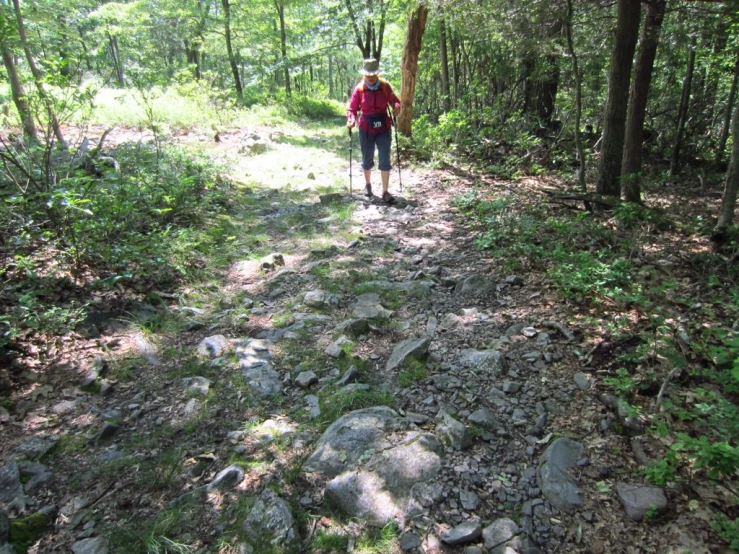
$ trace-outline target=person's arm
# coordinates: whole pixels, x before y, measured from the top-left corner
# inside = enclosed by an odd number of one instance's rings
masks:
[[[347,106],[347,127],[351,128],[356,125],[357,118],[357,114],[359,110],[361,101],[360,96],[359,87],[355,87]]]
[[[392,109],[394,115],[397,116],[399,115],[402,109],[400,100],[394,92],[392,88],[388,82],[387,86],[389,90],[389,98],[388,102]]]

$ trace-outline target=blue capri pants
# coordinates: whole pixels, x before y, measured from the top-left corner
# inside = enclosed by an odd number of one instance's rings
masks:
[[[392,168],[390,160],[390,151],[392,139],[391,128],[381,133],[374,134],[359,130],[359,139],[362,155],[362,161],[361,165],[364,170],[371,170],[374,166],[374,154],[375,146],[377,146],[379,161],[379,170],[384,171],[390,171]]]

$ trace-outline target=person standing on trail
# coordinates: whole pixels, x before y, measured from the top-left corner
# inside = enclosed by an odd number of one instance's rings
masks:
[[[375,145],[377,147],[382,186],[382,200],[390,204],[394,202],[394,198],[388,191],[391,166],[390,153],[392,138],[391,130],[392,120],[388,112],[388,106],[392,109],[393,115],[397,117],[401,110],[401,103],[388,82],[380,78],[381,71],[379,62],[374,59],[365,59],[360,73],[364,76],[362,81],[355,87],[347,107],[347,127],[350,129],[357,125],[357,114],[361,112],[358,123],[360,144],[362,155],[362,167],[366,181],[365,192],[367,197],[372,197],[371,171],[374,166]]]

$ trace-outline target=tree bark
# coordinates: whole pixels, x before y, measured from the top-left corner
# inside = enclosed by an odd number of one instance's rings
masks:
[[[721,235],[727,230],[733,219],[736,203],[737,191],[739,187],[739,109],[735,109],[732,121],[732,132],[733,144],[731,158],[726,180],[718,221],[714,231],[714,235]]]
[[[640,18],[640,0],[618,0],[618,17],[615,43],[610,63],[608,95],[604,118],[604,127],[596,190],[598,193],[611,196],[620,196],[619,180],[623,153],[625,126],[631,69],[639,30]]]
[[[564,23],[569,55],[571,59],[573,68],[573,73],[575,81],[575,116],[574,129],[575,143],[578,160],[578,186],[582,192],[587,192],[585,177],[585,162],[584,151],[580,134],[580,130],[582,109],[582,79],[579,68],[578,58],[574,50],[572,35],[572,29],[573,9],[572,0],[566,0],[567,9],[566,18]]]
[[[116,79],[121,87],[125,86],[125,74],[116,38],[108,33],[109,46],[111,57],[116,75]]]
[[[412,117],[418,61],[428,14],[428,8],[422,0],[417,6],[415,10],[409,14],[407,25],[407,33],[401,65],[402,80],[401,87],[401,97],[402,110],[398,120],[398,131],[409,138],[412,134]]]
[[[233,50],[231,32],[230,7],[230,0],[221,0],[222,5],[224,12],[224,27],[227,52],[230,65],[234,79],[236,92],[239,99],[242,99],[243,95],[243,90],[237,62]]]
[[[690,98],[695,64],[696,48],[691,46],[686,74],[683,84],[678,115],[678,124],[676,132],[670,167],[670,175],[676,175],[680,169],[680,153],[685,125],[689,111]]]
[[[283,66],[283,71],[286,85],[285,86],[285,91],[287,96],[291,96],[290,74],[287,59],[286,27],[285,26],[285,9],[284,0],[275,0],[274,4],[278,14],[279,19],[280,35],[281,57],[281,62]]]
[[[34,81],[40,98],[46,110],[52,130],[60,146],[66,149],[68,146],[63,135],[53,107],[52,100],[47,93],[43,85],[43,74],[36,65],[35,60],[31,52],[29,43],[26,36],[25,27],[20,8],[19,0],[13,0],[13,2],[20,41],[33,76]]]
[[[647,4],[647,11],[642,29],[636,63],[634,78],[630,94],[627,117],[623,161],[621,171],[622,179],[621,183],[624,200],[628,202],[641,202],[639,177],[641,168],[642,144],[644,124],[648,96],[659,39],[661,27],[665,12],[666,0],[653,0]]]
[[[441,2],[439,8],[439,28],[440,36],[439,40],[441,69],[441,85],[444,111],[447,112],[450,110],[450,102],[449,95],[450,91],[449,80],[449,68],[447,46],[447,37],[443,3]]]
[[[4,41],[0,41],[0,47],[2,51],[2,55],[8,78],[14,103],[21,119],[24,135],[29,142],[38,143],[38,136],[34,121],[33,116],[28,100],[17,72],[13,54]]]
[[[734,68],[734,73],[724,117],[724,122],[722,128],[715,160],[718,167],[722,162],[730,128],[730,124],[732,117],[732,112],[737,91],[739,87],[739,51],[737,54],[737,59]]]

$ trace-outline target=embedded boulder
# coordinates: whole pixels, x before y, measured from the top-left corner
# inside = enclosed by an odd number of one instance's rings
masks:
[[[277,493],[270,489],[265,489],[257,500],[253,508],[243,523],[243,528],[249,538],[249,542],[256,548],[262,547],[271,548],[277,547],[287,553],[298,552],[300,545],[300,537],[295,528],[293,517],[288,505]]]
[[[582,444],[573,440],[565,438],[561,438],[554,441],[541,456],[537,474],[538,482],[543,494],[552,505],[565,512],[572,512],[583,504],[582,491],[573,478],[569,475],[568,470],[576,466],[577,462],[581,457],[584,448]]]
[[[314,474],[317,478],[326,480],[325,499],[350,516],[361,518],[372,524],[383,525],[393,520],[401,526],[422,509],[427,485],[439,474],[444,447],[433,434],[419,432],[411,422],[387,407],[374,407],[351,412],[333,423],[317,443],[317,449],[304,464],[304,471]]]

